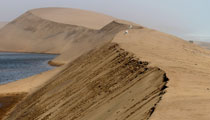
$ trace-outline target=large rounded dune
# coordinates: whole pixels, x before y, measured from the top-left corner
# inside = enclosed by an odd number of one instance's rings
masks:
[[[44,19],[50,20],[59,23],[68,24],[80,26],[86,27],[92,29],[100,29],[106,25],[114,20],[116,18],[102,14],[94,12],[92,12],[84,10],[68,8],[39,8],[41,9],[37,9],[31,10],[31,13]]]

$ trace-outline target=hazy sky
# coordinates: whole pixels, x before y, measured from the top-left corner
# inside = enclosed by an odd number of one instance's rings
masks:
[[[90,10],[107,14],[118,18],[123,19],[129,20],[135,22],[144,26],[159,30],[165,32],[176,35],[183,38],[187,40],[191,39],[195,40],[199,40],[210,41],[210,0],[0,0],[0,21],[10,21],[22,14],[28,10],[35,8],[46,7],[61,7],[78,8]]]

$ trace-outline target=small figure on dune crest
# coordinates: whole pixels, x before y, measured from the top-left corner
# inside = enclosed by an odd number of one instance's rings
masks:
[[[131,25],[130,24],[129,29],[132,29],[134,27]],[[128,30],[126,30],[124,34],[126,34],[124,35],[128,34]]]
[[[124,34],[126,34],[124,35],[128,34],[128,30],[126,30]]]

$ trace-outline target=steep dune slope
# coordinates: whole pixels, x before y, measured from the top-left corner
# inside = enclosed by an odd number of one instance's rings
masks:
[[[0,51],[30,52],[46,53],[63,54],[64,52],[64,55],[57,57],[52,63],[60,64],[67,63],[71,60],[76,58],[87,51],[93,48],[97,45],[112,40],[115,34],[122,30],[128,29],[129,25],[119,22],[115,22],[113,18],[111,17],[95,13],[74,9],[50,8],[44,8],[42,9],[37,9],[29,11],[10,23],[1,30],[0,31]],[[101,28],[99,29],[92,29],[96,26]],[[141,28],[140,26],[135,28]],[[79,26],[77,25],[82,24]]]
[[[55,120],[61,119],[72,120],[123,120],[131,120],[140,119],[145,120],[149,118],[154,109],[154,107],[159,101],[164,91],[167,80],[164,72],[158,68],[154,67],[148,67],[148,63],[140,61],[131,54],[119,48],[118,44],[112,44],[110,43],[90,52],[87,54],[80,57],[76,60],[69,64],[67,68],[54,78],[44,87],[37,91],[17,106],[7,119],[10,120],[16,119],[17,120],[46,119]]]
[[[123,30],[125,30],[129,28],[129,25],[113,21],[101,29],[97,31],[93,32],[88,32],[80,34],[78,37],[73,37],[74,41],[66,45],[68,46],[61,54],[61,55],[54,59],[53,62],[58,63],[65,63],[73,61],[73,60],[81,55],[97,46],[103,45],[103,44],[112,40],[116,34]],[[139,26],[134,26],[133,28],[140,29],[144,28]],[[71,51],[73,52],[70,52]]]
[[[196,45],[167,34],[152,30],[148,29],[143,29],[139,30],[130,30],[128,35],[125,36],[122,32],[117,35],[113,41],[117,43],[124,49],[135,54],[138,57],[143,60],[151,62],[152,66],[157,66],[166,71],[167,75],[170,80],[167,86],[168,86],[167,93],[163,97],[157,108],[151,118],[151,120],[209,120],[210,116],[210,106],[209,102],[210,96],[209,92],[210,86],[210,51],[202,48]]]

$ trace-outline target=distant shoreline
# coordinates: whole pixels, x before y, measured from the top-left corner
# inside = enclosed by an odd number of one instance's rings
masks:
[[[45,52],[47,53],[41,52],[32,52],[18,51],[6,51],[0,50],[0,53],[4,53],[2,52],[7,53],[21,53],[34,54],[46,54],[57,55],[61,55],[57,53],[58,54],[54,53],[49,53]]]
[[[45,71],[47,71],[56,67],[49,64],[47,63],[58,55],[46,54],[29,53],[25,53],[7,52],[0,52],[0,66],[4,69],[0,69],[0,70],[2,73],[0,74],[1,78],[1,80],[0,85],[5,84],[22,79],[24,79],[34,75],[36,75]]]

